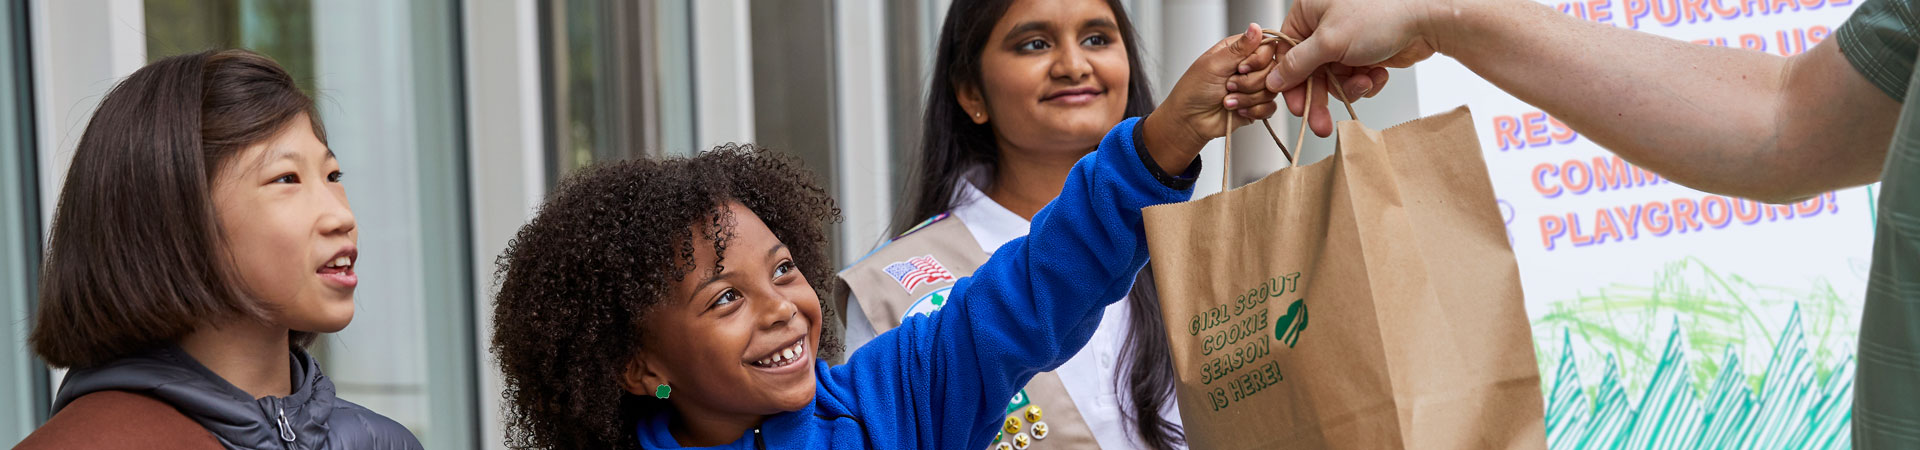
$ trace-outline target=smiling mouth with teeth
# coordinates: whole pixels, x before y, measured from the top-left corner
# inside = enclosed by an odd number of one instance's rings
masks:
[[[799,360],[801,356],[805,355],[805,349],[806,340],[803,338],[792,346],[779,351],[766,358],[753,362],[752,364],[759,367],[768,368],[775,368],[790,365]]]
[[[342,254],[329,261],[315,272],[330,279],[343,280],[350,278],[354,278],[354,259],[351,255]]]

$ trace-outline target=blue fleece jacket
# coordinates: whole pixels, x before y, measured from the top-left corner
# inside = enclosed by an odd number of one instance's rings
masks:
[[[1136,117],[1120,123],[1103,140],[1096,151],[1080,160],[1072,169],[1061,194],[1034,217],[1030,235],[1007,243],[970,277],[956,282],[948,304],[935,314],[913,317],[852,353],[847,363],[833,368],[818,362],[815,400],[805,409],[775,415],[736,442],[714,448],[737,449],[934,449],[979,450],[988,447],[1002,421],[1007,401],[1037,373],[1056,369],[1087,343],[1098,325],[1104,307],[1124,297],[1147,258],[1141,208],[1185,200],[1192,192],[1168,187],[1145,164],[1144,151],[1135,146]],[[640,422],[637,436],[644,449],[682,449],[668,431],[668,413]]]

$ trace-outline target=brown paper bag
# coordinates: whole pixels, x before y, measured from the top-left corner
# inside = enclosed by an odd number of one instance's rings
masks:
[[[1283,169],[1245,187],[1189,202],[1151,207],[1144,211],[1150,251],[1179,379],[1177,391],[1187,438],[1194,449],[1340,448],[1345,449],[1472,449],[1545,448],[1542,393],[1515,259],[1505,233],[1469,113],[1465,107],[1377,132],[1353,121],[1339,123],[1336,154],[1317,164]]]

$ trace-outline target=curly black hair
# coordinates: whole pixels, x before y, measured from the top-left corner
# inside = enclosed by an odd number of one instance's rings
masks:
[[[723,259],[732,220],[725,205],[736,200],[755,213],[790,250],[801,273],[819,277],[831,275],[825,226],[839,217],[833,200],[793,158],[752,146],[729,144],[691,158],[615,161],[586,168],[562,181],[554,193],[496,261],[499,289],[494,303],[492,350],[504,373],[508,445],[517,448],[566,449],[593,448],[629,449],[639,447],[634,431],[638,421],[665,407],[665,402],[625,392],[618,380],[642,343],[642,321],[673,284],[693,270],[693,226],[699,223]],[[820,355],[830,359],[841,351],[840,338],[824,327]],[[826,279],[811,280],[821,298],[828,298]],[[835,312],[823,302],[824,320],[833,321]]]

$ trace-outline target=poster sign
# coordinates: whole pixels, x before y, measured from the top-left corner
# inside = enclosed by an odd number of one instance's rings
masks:
[[[1547,429],[1550,448],[1849,448],[1854,351],[1870,260],[1875,194],[1874,186],[1826,193],[1793,205],[1772,205],[1688,189],[1616,157],[1541,110],[1509,96],[1449,58],[1437,57],[1416,67],[1420,113],[1426,116],[1469,105],[1520,270],[1547,402]],[[1583,0],[1545,2],[1576,18],[1692,42],[1788,56],[1803,52],[1830,38],[1860,0]],[[1659,89],[1660,80],[1645,80],[1648,89]],[[1579,82],[1579,74],[1565,74],[1567,82]]]

